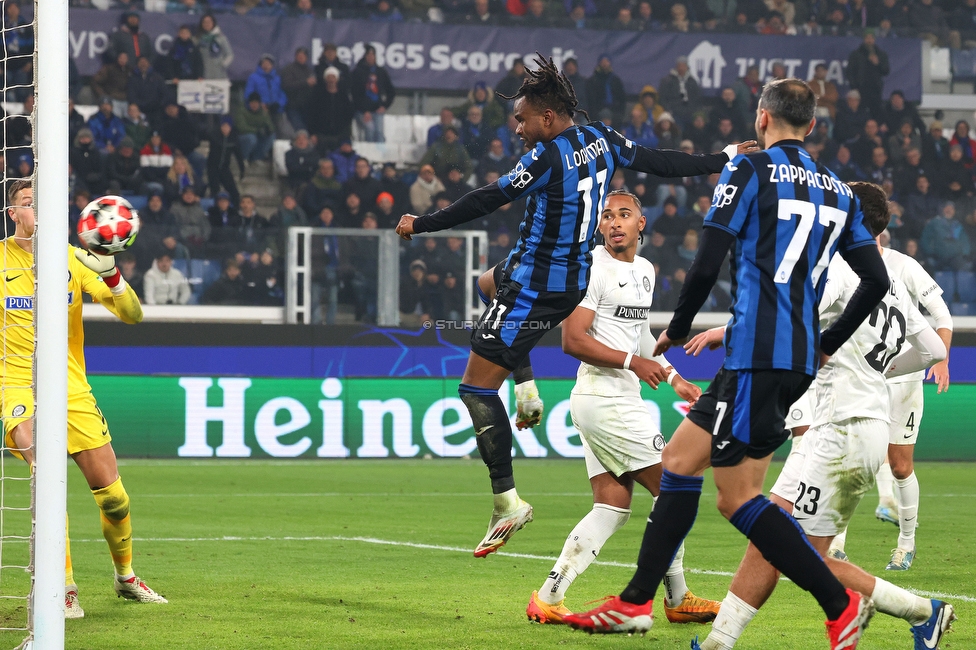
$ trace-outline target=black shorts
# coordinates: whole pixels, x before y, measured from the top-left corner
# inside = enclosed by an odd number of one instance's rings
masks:
[[[497,286],[495,295],[472,333],[471,342],[472,351],[491,362],[512,371],[527,357],[530,351],[546,332],[556,327],[575,310],[585,295],[584,291],[553,292],[532,290],[504,276]]]
[[[736,465],[746,456],[757,459],[769,456],[787,440],[790,434],[785,427],[786,414],[791,405],[802,396],[814,378],[801,372],[786,370],[728,370],[722,367],[708,388],[688,413],[688,419],[698,426],[712,433],[711,466],[716,467],[728,467]]]

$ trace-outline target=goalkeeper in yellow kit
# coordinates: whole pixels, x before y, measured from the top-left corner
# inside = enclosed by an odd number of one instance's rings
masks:
[[[127,284],[116,267],[114,257],[97,255],[68,245],[68,415],[67,450],[83,473],[101,512],[102,531],[108,544],[115,569],[114,589],[120,597],[141,602],[166,603],[166,599],[156,593],[134,574],[132,567],[132,531],[129,510],[129,499],[119,475],[107,423],[96,404],[86,377],[83,343],[82,292],[86,292],[126,323],[133,324],[142,321],[142,309],[136,294]],[[34,278],[33,237],[35,225],[32,185],[27,181],[15,181],[8,189],[8,214],[15,224],[15,234],[1,241],[4,270],[1,311],[3,316],[3,369],[0,396],[6,448],[33,465],[32,424],[34,409],[32,390],[34,338],[33,315]],[[80,618],[85,615],[78,602],[78,587],[74,584],[69,543],[66,550],[66,618]]]

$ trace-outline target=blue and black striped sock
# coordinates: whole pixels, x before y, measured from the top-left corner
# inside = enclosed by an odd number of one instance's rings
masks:
[[[631,582],[620,596],[622,600],[637,604],[644,604],[652,600],[672,561],[681,543],[687,535],[695,521],[703,483],[703,477],[678,475],[664,469],[661,481],[660,494],[648,519],[638,559],[638,568]]]
[[[512,465],[512,435],[511,423],[507,412],[497,390],[461,383],[458,388],[459,395],[469,412],[476,434],[477,445],[483,461],[488,466],[493,494],[501,494],[515,487]]]

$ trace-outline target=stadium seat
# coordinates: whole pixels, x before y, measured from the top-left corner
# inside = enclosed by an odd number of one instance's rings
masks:
[[[200,295],[216,280],[220,277],[221,271],[221,265],[219,260],[199,259],[192,259],[190,262],[190,272],[188,277],[192,290],[194,294]]]
[[[211,196],[206,198],[200,198],[200,206],[204,211],[208,211],[214,205],[215,201]]]
[[[957,50],[953,49],[950,54],[952,71],[952,80],[950,84],[950,89],[955,82],[976,82],[976,50]]]
[[[972,303],[976,301],[976,273],[969,271],[959,271],[956,275],[956,292],[960,301]]]
[[[413,115],[413,142],[426,146],[427,140],[427,134],[430,128],[439,122],[439,116],[419,115]]]
[[[173,267],[180,271],[183,275],[188,277],[189,272],[188,265],[186,260],[181,258],[173,259]]]
[[[953,272],[935,272],[934,278],[943,291],[943,297],[946,302],[952,302],[955,298],[955,278]]]
[[[400,151],[399,162],[402,164],[417,164],[421,159],[428,149],[425,143],[414,143],[412,144],[400,144]]]
[[[287,170],[285,160],[285,154],[291,149],[291,141],[284,139],[279,139],[274,142],[272,151],[273,169],[276,176],[287,176]]]
[[[140,195],[135,195],[123,194],[123,198],[129,201],[129,202],[136,211],[141,210],[145,208],[148,202],[148,197]]]
[[[393,115],[387,114],[384,118],[384,122],[383,126],[386,143],[408,144],[414,142],[413,123],[413,115]]]
[[[361,141],[354,141],[352,144],[356,153],[373,163],[394,162],[399,162],[400,154],[400,147],[398,144],[389,142],[381,143]]]
[[[963,316],[976,315],[976,304],[964,302],[954,302],[950,304],[950,311],[953,316]]]

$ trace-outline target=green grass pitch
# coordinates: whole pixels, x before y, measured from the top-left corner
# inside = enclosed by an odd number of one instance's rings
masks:
[[[112,570],[95,506],[79,472],[71,466],[68,497],[74,567],[85,619],[66,621],[67,648],[548,648],[552,647],[687,648],[694,634],[707,635],[708,626],[673,626],[664,619],[660,595],[655,607],[656,621],[646,638],[593,637],[563,627],[529,624],[523,612],[530,592],[542,584],[569,531],[591,505],[582,461],[515,461],[520,493],[535,506],[535,521],[514,537],[501,554],[475,560],[470,552],[483,535],[491,507],[486,472],[480,461],[353,461],[208,461],[123,461],[121,471],[132,502],[136,572],[171,601],[167,606],[142,605],[118,600],[110,587]],[[875,496],[868,496],[852,522],[847,551],[855,562],[894,583],[926,592],[951,593],[960,618],[942,648],[976,649],[976,523],[971,513],[976,495],[976,468],[971,464],[924,464],[917,469],[922,491],[917,561],[909,573],[892,575],[883,571],[898,530],[873,518]],[[716,512],[714,484],[708,476],[698,520],[687,542],[688,583],[699,596],[722,598],[744,549],[744,539]],[[736,646],[745,650],[826,648],[822,616],[811,597],[784,581]],[[606,545],[597,562],[570,589],[566,605],[579,609],[588,601],[621,590],[631,575],[651,498],[642,493],[635,498],[633,520]],[[860,646],[866,650],[912,648],[906,623],[878,614]],[[0,647],[14,647],[21,637],[6,632]],[[0,603],[9,619],[15,603]],[[10,570],[4,569],[3,587],[10,588]]]

